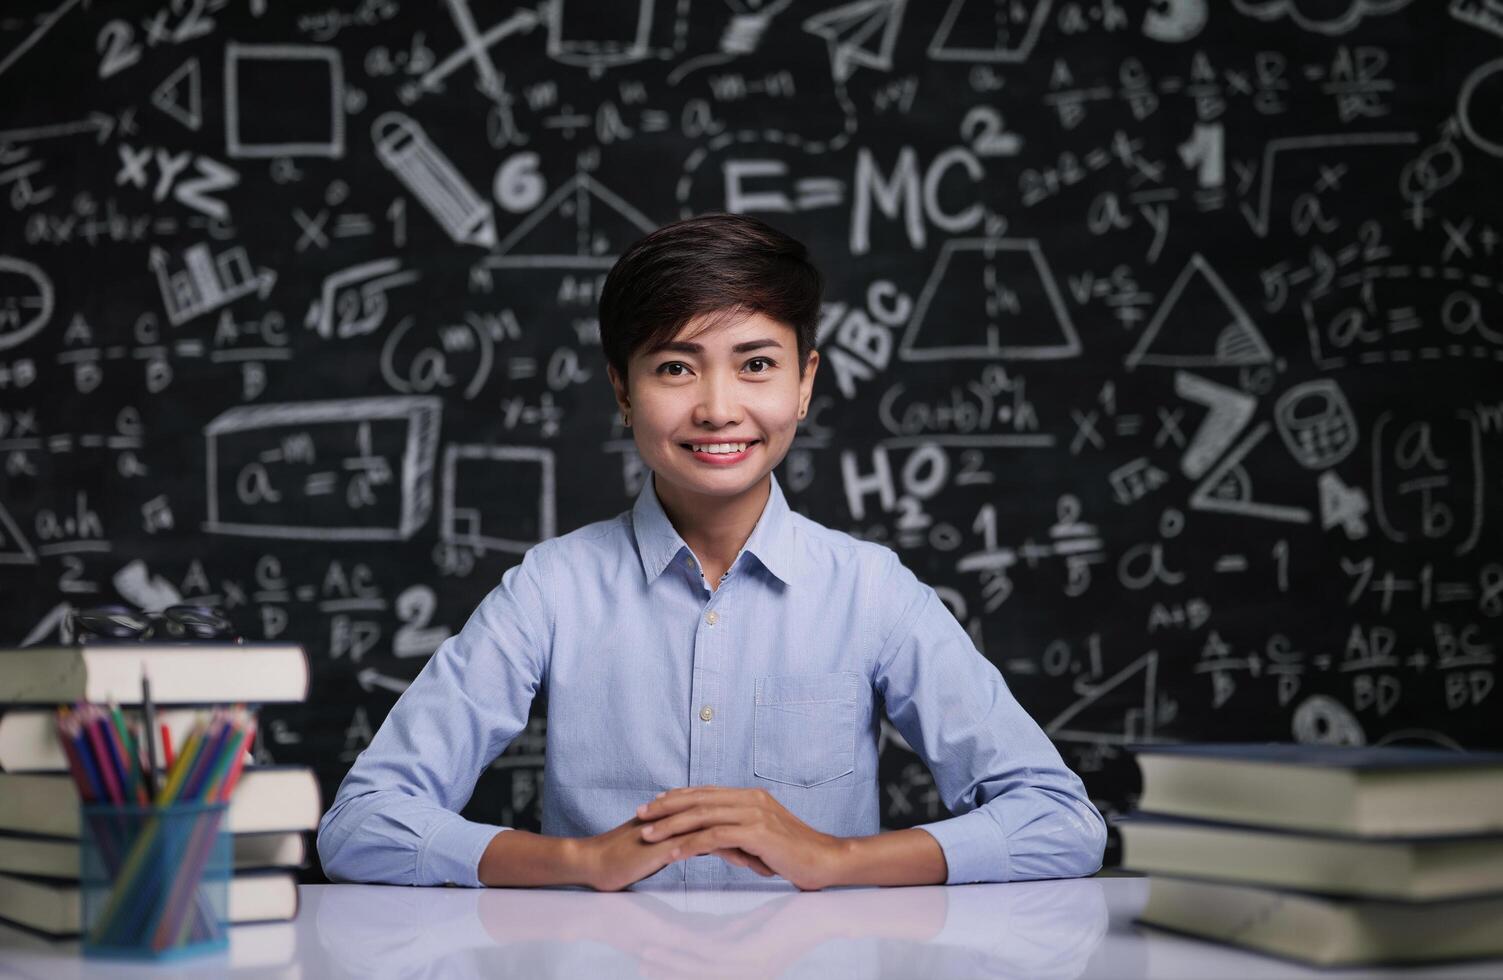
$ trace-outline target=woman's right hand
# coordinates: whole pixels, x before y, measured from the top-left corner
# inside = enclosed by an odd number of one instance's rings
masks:
[[[585,867],[585,875],[589,886],[599,891],[618,891],[657,872],[679,858],[670,856],[682,839],[677,837],[656,841],[645,841],[642,836],[642,828],[649,822],[635,816],[608,832],[578,840]],[[732,864],[750,868],[765,878],[775,873],[756,857],[738,848],[725,848],[710,853]]]

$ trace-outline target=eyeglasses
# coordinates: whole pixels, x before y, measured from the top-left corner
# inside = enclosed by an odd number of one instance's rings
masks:
[[[242,642],[228,618],[216,607],[182,604],[169,606],[157,612],[148,612],[124,605],[112,604],[76,610],[71,614],[75,635],[79,639],[131,640],[164,639],[179,641],[210,640],[231,640],[237,643]]]

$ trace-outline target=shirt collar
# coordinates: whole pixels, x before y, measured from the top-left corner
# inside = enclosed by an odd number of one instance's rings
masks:
[[[762,565],[785,584],[792,584],[797,573],[797,555],[794,545],[794,532],[791,512],[775,474],[770,474],[771,489],[762,514],[742,550],[753,554]],[[667,516],[655,491],[655,474],[649,472],[632,509],[632,525],[644,573],[650,583],[654,581],[675,558],[688,547]]]

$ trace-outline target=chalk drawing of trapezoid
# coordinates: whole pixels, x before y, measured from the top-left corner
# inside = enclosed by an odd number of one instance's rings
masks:
[[[952,0],[928,47],[927,54],[932,60],[991,63],[1023,63],[1030,56],[1054,0]]]
[[[4,505],[0,503],[0,564],[37,564],[36,553]]]
[[[1192,494],[1189,503],[1192,509],[1295,523],[1310,523],[1312,512],[1306,507],[1262,502],[1253,498],[1253,483],[1249,467],[1243,464],[1272,429],[1268,422],[1259,424],[1209,472]]]
[[[1156,732],[1156,684],[1158,653],[1151,650],[1111,676],[1090,687],[1089,691],[1043,726],[1046,733],[1053,740],[1099,744],[1127,744],[1154,740]]]
[[[587,174],[578,174],[559,187],[499,243],[495,254],[486,257],[478,264],[491,268],[566,268],[609,269],[624,248],[656,227],[645,215]]]
[[[802,25],[804,30],[825,40],[828,46],[834,80],[838,83],[847,80],[857,67],[864,66],[883,71],[891,71],[893,54],[907,0],[857,0],[807,18]]]
[[[495,551],[523,554],[532,546],[556,535],[556,472],[554,451],[545,448],[475,444],[448,446],[443,459],[443,495],[440,506],[440,535],[446,543],[472,549],[480,553]]]
[[[1047,262],[1036,239],[977,238],[948,240],[944,244],[920,296],[899,347],[899,358],[908,361],[938,361],[960,359],[1061,359],[1078,355],[1082,347]]]
[[[1273,354],[1264,338],[1244,309],[1219,276],[1202,255],[1196,252],[1185,266],[1135,346],[1124,360],[1129,371],[1140,365],[1186,367],[1228,367],[1272,363]]]
[[[585,2],[581,0],[552,0],[547,5],[547,55],[560,63],[597,69],[639,61],[648,56],[654,0],[617,0],[611,3]]]

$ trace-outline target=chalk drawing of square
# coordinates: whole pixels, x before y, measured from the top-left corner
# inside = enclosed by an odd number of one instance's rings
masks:
[[[224,71],[226,151],[231,158],[320,157],[342,159],[345,149],[344,85],[341,54],[336,48],[314,45],[251,45],[232,42],[226,45]],[[318,110],[327,104],[327,114]]]
[[[208,533],[302,540],[351,541],[406,541],[429,520],[433,502],[432,473],[435,465],[442,402],[431,396],[381,396],[377,397],[235,407],[224,412],[205,426],[206,462],[206,519],[202,526]],[[294,488],[304,485],[302,479],[281,487],[271,513],[254,513],[258,503],[238,500],[235,481],[221,481],[221,459],[230,467],[238,460],[267,460],[263,448],[274,447],[288,437],[316,440],[362,422],[396,428],[400,445],[387,464],[396,475],[396,505],[383,509],[380,518],[364,513],[375,508],[345,509],[332,520],[311,520],[318,502]],[[317,500],[343,499],[332,495]]]
[[[532,546],[556,535],[556,472],[554,451],[545,448],[472,444],[447,446],[443,456],[443,495],[440,506],[440,535],[444,542],[482,552],[495,551],[523,554]],[[521,513],[505,513],[512,501]]]

